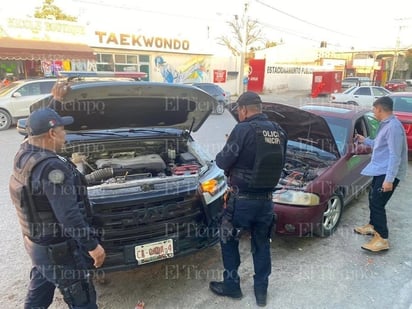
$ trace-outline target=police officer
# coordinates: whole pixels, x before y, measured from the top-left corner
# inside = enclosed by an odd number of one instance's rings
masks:
[[[224,269],[222,282],[212,281],[209,287],[216,294],[220,296],[226,296],[237,299],[242,297],[238,269],[240,265],[239,244],[239,232],[247,229],[251,234],[251,244],[254,267],[254,289],[257,305],[262,306],[266,305],[268,278],[271,272],[270,235],[274,222],[274,216],[272,198],[272,193],[277,183],[283,168],[287,139],[286,134],[279,125],[268,120],[267,116],[262,113],[261,99],[255,92],[245,92],[238,98],[236,106],[240,123],[236,125],[228,138],[223,150],[216,155],[216,164],[225,171],[230,189],[227,195],[220,227],[221,247]]]
[[[32,267],[29,286],[24,308],[46,308],[52,303],[55,287],[58,287],[69,308],[97,308],[95,290],[89,272],[93,265],[97,268],[103,264],[105,257],[105,251],[98,241],[97,233],[89,226],[90,208],[84,179],[72,163],[56,154],[61,150],[65,142],[65,131],[64,126],[73,123],[73,117],[61,117],[52,109],[46,108],[32,112],[27,121],[28,138],[22,144],[14,159],[14,168],[9,187],[11,197],[16,209],[23,234],[24,245],[32,261]]]

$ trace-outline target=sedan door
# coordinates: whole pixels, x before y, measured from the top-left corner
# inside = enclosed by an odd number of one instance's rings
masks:
[[[364,86],[366,87],[360,87],[355,91],[354,91],[352,95],[353,99],[358,105],[363,106],[372,106],[374,99],[372,95],[371,87],[368,87]]]

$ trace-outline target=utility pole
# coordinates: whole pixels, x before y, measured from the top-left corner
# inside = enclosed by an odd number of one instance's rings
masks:
[[[400,24],[399,27],[395,48],[394,55],[391,67],[390,76],[389,74],[389,79],[390,81],[393,77],[395,69],[397,65],[398,57],[399,56],[398,53],[400,46],[400,38],[401,30],[406,27],[408,27],[403,24]],[[404,18],[397,18],[396,20],[400,22],[401,23],[406,20],[411,20],[412,18],[412,17],[406,17]]]
[[[241,41],[240,62],[239,66],[238,85],[238,95],[240,96],[244,91],[244,71],[245,65],[244,67],[246,57],[247,49],[247,37],[248,19],[247,15],[248,7],[248,3],[244,3],[244,9],[242,17],[240,24],[242,29],[238,29],[241,31]]]
[[[392,80],[396,65],[398,58],[398,52],[400,45],[400,34],[402,27],[403,26],[399,26],[398,34],[397,36],[395,48],[394,55],[392,61],[391,69],[390,71],[389,80]]]

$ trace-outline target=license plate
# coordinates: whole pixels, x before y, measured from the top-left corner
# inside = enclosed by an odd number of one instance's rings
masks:
[[[173,239],[169,239],[161,241],[150,243],[142,245],[135,246],[135,256],[137,261],[139,265],[169,258],[171,258],[174,256],[173,245]]]

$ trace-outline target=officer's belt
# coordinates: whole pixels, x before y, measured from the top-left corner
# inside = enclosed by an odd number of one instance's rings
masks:
[[[240,193],[235,193],[234,196],[235,199],[241,199],[260,200],[272,200],[272,192],[266,192],[262,193],[254,192],[253,193],[249,192],[242,192]]]
[[[74,240],[71,239],[61,242],[49,244],[39,244],[35,242],[29,237],[25,235],[24,238],[26,239],[26,243],[32,248],[39,251],[40,252],[45,252],[45,253],[49,252],[50,249],[52,249],[57,246],[62,246],[66,245],[68,248],[72,249],[74,246]]]

